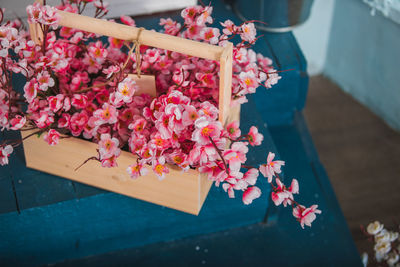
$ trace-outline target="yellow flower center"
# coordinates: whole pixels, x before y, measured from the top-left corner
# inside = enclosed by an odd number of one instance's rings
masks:
[[[164,166],[160,164],[157,164],[155,168],[155,170],[158,174],[162,174],[163,170],[164,170]]]

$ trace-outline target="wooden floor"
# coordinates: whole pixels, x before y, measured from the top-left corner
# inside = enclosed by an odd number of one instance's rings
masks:
[[[360,253],[367,250],[371,251],[372,243],[366,241],[360,230],[360,224],[365,225],[374,220],[378,220],[389,226],[393,226],[395,221],[400,222],[400,134],[386,125],[382,120],[341,90],[338,86],[322,76],[311,78],[306,108],[304,113],[312,136],[320,157],[327,171],[355,241]]]

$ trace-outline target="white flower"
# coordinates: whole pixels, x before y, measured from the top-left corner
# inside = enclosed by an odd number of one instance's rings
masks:
[[[378,243],[385,243],[389,242],[390,244],[390,233],[385,229],[384,229],[379,232],[379,233],[375,235],[375,242]]]
[[[399,233],[397,232],[389,232],[390,237],[388,238],[390,238],[390,242],[394,242],[395,240],[399,238]]]
[[[365,252],[364,252],[361,257],[362,261],[364,267],[367,267],[368,263],[368,254]]]
[[[387,253],[391,250],[391,246],[389,242],[383,242],[375,244],[374,249],[376,253],[376,258],[378,262],[383,259],[384,259]]]
[[[372,223],[370,223],[367,227],[367,232],[372,235],[376,235],[378,233],[383,229],[384,225],[379,222],[380,221],[376,221]]]
[[[388,256],[387,260],[386,261],[389,266],[394,266],[399,260],[399,255],[396,253],[390,253]]]

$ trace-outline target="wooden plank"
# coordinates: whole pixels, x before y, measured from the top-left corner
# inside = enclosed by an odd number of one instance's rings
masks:
[[[9,165],[3,165],[5,166],[0,166],[0,214],[15,211],[19,210],[18,209],[17,201],[15,195],[15,188],[14,190],[13,182]],[[4,139],[5,141],[5,134],[3,130],[1,133],[0,131],[0,144]]]
[[[307,71],[307,63],[305,57],[300,48],[293,34],[289,36],[289,40],[293,50],[298,60],[299,64],[299,72],[300,80],[298,94],[297,108],[298,110],[302,110],[305,106],[307,95],[309,83],[309,79]]]
[[[194,214],[198,214],[199,210],[199,179],[208,179],[205,177],[200,178],[199,171],[191,169],[186,172],[182,172],[180,168],[170,165],[168,166],[170,170],[165,179],[160,181],[149,166],[148,168],[148,174],[144,177],[135,180],[131,179],[126,171],[127,167],[137,161],[136,157],[128,152],[122,151],[117,161],[119,167],[109,168],[105,168],[101,167],[99,162],[95,161],[89,161],[78,170],[74,170],[83,162],[96,154],[97,144],[76,138],[72,138],[62,139],[57,146],[49,146],[44,140],[33,137],[24,141],[24,149],[27,166],[42,171],[107,190],[159,204],[165,206]],[[29,133],[23,132],[24,135]]]
[[[56,177],[26,168],[23,151],[23,147],[21,146],[15,148],[10,160],[9,166],[10,174],[12,177],[19,209],[22,210],[30,208],[49,204],[61,201],[73,199],[75,198],[74,190],[70,181],[63,180]],[[15,131],[11,131],[6,134],[6,139],[19,139],[21,138],[19,133]]]
[[[278,223],[271,227],[259,224],[230,230],[223,232],[167,242],[158,243],[138,248],[134,248],[106,253],[101,255],[63,262],[55,266],[72,266],[83,265],[87,266],[128,265],[132,263],[143,266],[158,266],[163,265],[186,266],[223,266],[227,265],[238,266],[277,266],[282,264],[292,266],[362,266],[360,258],[339,207],[336,202],[330,207],[330,197],[321,193],[318,189],[318,183],[308,164],[292,164],[302,158],[302,163],[312,161],[304,149],[303,138],[300,131],[293,126],[274,128],[274,136],[278,138],[276,145],[280,148],[284,148],[284,154],[288,153],[292,156],[288,159],[285,168],[290,173],[309,173],[309,184],[300,183],[300,191],[302,195],[302,202],[313,200],[315,193],[321,194],[318,203],[324,212],[317,217],[312,227],[302,230],[291,214],[290,210],[283,209]],[[317,189],[312,194],[304,193],[306,185]],[[230,244],[244,244],[238,249]],[[327,175],[320,178],[328,181]],[[224,248],[224,253],[221,253],[221,248]]]
[[[227,119],[229,115],[229,112],[232,95],[232,73],[233,47],[232,43],[227,43],[227,44],[220,58],[220,65],[219,88],[219,120],[224,126],[226,122],[227,124]]]
[[[14,189],[12,177],[10,173],[9,166],[1,166],[0,169],[0,214],[9,212],[16,211],[18,210],[17,201],[15,197],[15,191]]]
[[[3,264],[12,265],[40,265],[121,249],[141,246],[146,244],[212,232],[259,222],[264,218],[267,203],[268,193],[266,192],[250,206],[244,205],[239,196],[235,199],[229,199],[226,193],[220,188],[212,187],[199,216],[195,216],[116,194],[104,194],[83,198],[78,201],[72,200],[22,211],[20,215],[13,213],[0,215],[0,222],[2,226],[0,230],[0,259]],[[267,186],[261,182],[260,187]]]

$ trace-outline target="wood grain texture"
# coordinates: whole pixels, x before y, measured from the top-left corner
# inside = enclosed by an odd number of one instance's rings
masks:
[[[227,124],[227,119],[229,115],[229,111],[230,107],[232,90],[232,68],[233,44],[229,42],[226,46],[220,58],[220,66],[219,89],[220,87],[219,94],[219,120],[224,126],[226,122]]]
[[[305,112],[310,131],[321,159],[329,176],[352,234],[360,253],[366,251],[372,252],[372,243],[367,240],[360,230],[360,225],[366,225],[372,221],[379,220],[388,227],[392,225],[395,220],[399,221],[400,217],[400,153],[400,134],[389,127],[378,117],[343,91],[334,83],[321,75],[310,79],[310,91]]]
[[[224,125],[227,121],[231,99],[232,81],[232,68],[233,46],[231,42],[227,41],[224,47],[196,41],[188,39],[141,28],[126,25],[105,20],[59,10],[56,11],[60,17],[57,25],[80,30],[128,41],[137,41],[141,44],[149,46],[173,51],[187,55],[212,60],[219,61],[220,65],[219,107],[219,121]],[[31,36],[35,42],[40,43],[40,31],[37,24],[30,24]],[[36,1],[43,4],[42,0]]]
[[[57,146],[50,146],[40,138],[34,137],[24,141],[24,148],[26,163],[28,167],[65,178],[111,191],[172,208],[182,211],[197,215],[201,208],[200,194],[201,190],[200,186],[204,186],[203,193],[208,190],[212,182],[208,181],[206,177],[200,175],[198,171],[190,169],[189,171],[183,172],[176,166],[169,165],[170,172],[161,182],[148,166],[148,175],[135,180],[131,179],[126,171],[127,167],[136,162],[136,157],[130,153],[123,151],[117,161],[119,167],[111,168],[102,168],[97,161],[89,161],[78,170],[74,170],[87,159],[96,155],[97,145],[87,141],[75,138],[70,138],[62,139]],[[26,131],[21,136],[25,136],[30,133]]]
[[[156,86],[155,77],[154,75],[141,75],[140,78],[135,74],[130,74],[127,76],[135,81],[137,86],[138,86],[138,90],[136,92],[135,90],[135,95],[148,94],[153,97],[157,96]]]

